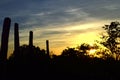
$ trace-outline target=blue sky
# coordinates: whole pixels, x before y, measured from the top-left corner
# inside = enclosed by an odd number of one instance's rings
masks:
[[[100,33],[102,29],[100,28],[105,25],[103,24],[108,24],[112,21],[119,21],[120,19],[120,4],[119,6],[120,1],[118,0],[0,0],[0,36],[1,34],[2,24],[5,17],[10,17],[12,21],[11,26],[10,36],[9,43],[10,48],[8,49],[12,50],[13,48],[13,25],[15,22],[19,23],[20,40],[20,44],[28,44],[28,39],[29,31],[32,30],[33,30],[34,34],[34,45],[43,48],[45,48],[45,40],[49,39],[50,41],[50,45],[51,51],[52,51],[57,54],[59,54],[63,49],[67,47],[71,47],[79,45],[79,43],[84,42],[90,42],[95,39],[97,39],[98,38],[94,36]]]

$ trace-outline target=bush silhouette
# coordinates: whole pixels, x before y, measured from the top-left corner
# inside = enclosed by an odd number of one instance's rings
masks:
[[[11,79],[18,79],[17,77],[26,78],[37,77],[39,78],[44,76],[38,76],[42,74],[43,75],[45,75],[45,72],[47,75],[48,71],[47,71],[49,66],[48,64],[49,60],[46,54],[45,55],[45,50],[42,50],[38,47],[33,46],[31,47],[27,45],[20,46],[20,51],[16,57],[15,53],[12,54],[8,60],[8,64],[9,68],[8,66],[8,72],[12,75],[7,75],[10,76],[14,75],[15,76]]]

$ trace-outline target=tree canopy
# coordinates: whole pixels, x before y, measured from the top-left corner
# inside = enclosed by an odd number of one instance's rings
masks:
[[[106,31],[107,35],[103,34],[101,38],[103,40],[99,43],[101,44],[110,50],[112,54],[116,54],[116,59],[118,59],[120,54],[120,49],[119,51],[120,47],[120,25],[119,27],[120,23],[116,21],[115,22],[111,22],[110,25],[107,25],[103,26],[103,29]]]

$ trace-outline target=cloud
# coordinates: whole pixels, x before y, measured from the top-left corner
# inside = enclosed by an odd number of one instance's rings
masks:
[[[116,10],[120,8],[120,6],[118,5],[109,5],[102,7],[108,10]]]
[[[79,0],[59,0],[59,1],[54,0],[48,1],[50,0],[39,0],[41,1],[35,0],[36,1],[28,0],[24,0],[18,1],[14,0],[10,0],[7,2],[8,1],[3,1],[4,5],[0,5],[1,6],[0,10],[2,11],[0,14],[1,15],[5,16],[9,16],[11,17],[13,21],[19,22],[21,25],[21,29],[23,28],[27,28],[35,26],[43,27],[48,26],[54,26],[59,25],[70,24],[74,22],[87,22],[92,20],[93,21],[97,19],[114,18],[119,18],[116,16],[119,16],[119,11],[116,11],[117,8],[119,8],[119,5],[115,6],[117,3],[118,5],[119,0],[115,1],[102,0],[98,1],[92,0],[94,1],[84,0],[85,1]],[[108,8],[113,10],[114,9],[115,11],[111,13],[110,11],[106,11],[105,9],[109,9]],[[1,16],[0,18],[2,18]],[[114,15],[115,14],[117,15]]]

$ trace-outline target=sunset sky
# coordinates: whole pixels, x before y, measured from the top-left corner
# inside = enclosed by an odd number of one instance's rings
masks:
[[[103,26],[106,24],[108,24],[112,21],[120,21],[120,0],[0,0],[0,36],[2,32],[2,27],[4,18],[6,17],[10,17],[12,21],[11,26],[9,38],[9,52],[10,54],[13,49],[13,41],[14,37],[13,35],[14,31],[13,30],[13,26],[15,22],[19,23],[20,43],[20,45],[27,44],[28,44],[28,38],[29,40],[28,34],[29,36],[29,31],[32,30],[34,35],[34,44],[35,46],[39,46],[41,49],[45,49],[45,41],[48,40],[50,41],[50,51],[52,51],[57,54],[60,54],[64,48],[65,49],[67,47],[75,47],[84,42],[91,43],[95,41],[93,40],[99,39],[99,35],[102,31],[103,30],[102,27]],[[0,38],[1,40],[1,36]]]

